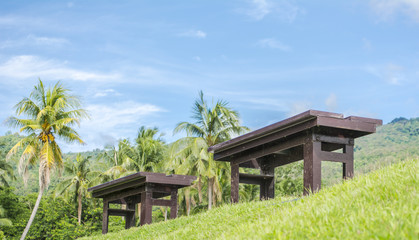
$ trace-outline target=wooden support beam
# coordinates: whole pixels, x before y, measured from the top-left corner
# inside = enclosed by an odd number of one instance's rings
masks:
[[[275,177],[272,175],[259,175],[251,174],[239,173],[239,181],[240,183],[249,184],[259,185],[263,183],[264,181],[273,179]]]
[[[125,229],[131,228],[131,227],[135,226],[135,209],[136,203],[131,201],[127,203],[127,210],[130,212],[126,215],[125,220]]]
[[[260,158],[276,152],[282,151],[288,149],[304,144],[304,140],[305,138],[301,136],[302,137],[296,137],[291,139],[287,139],[286,141],[279,142],[275,144],[268,147],[266,147],[247,153],[245,152],[239,156],[235,157],[234,158],[231,162],[231,163],[235,164],[239,164],[250,160]]]
[[[319,156],[319,152],[321,151],[321,142],[313,142],[311,138],[308,138],[304,145],[304,195],[308,195],[311,192],[317,192],[321,187],[321,160]]]
[[[275,169],[273,165],[273,160],[269,160],[271,161],[263,161],[263,165],[261,167],[261,174],[265,175],[266,176],[271,176],[271,178],[265,178],[262,182],[260,186],[260,199],[263,200],[270,199],[274,198],[275,192]]]
[[[152,198],[152,205],[155,206],[163,206],[170,207],[172,204],[171,200],[165,199],[156,199]]]
[[[102,234],[106,234],[108,231],[108,226],[109,218],[108,213],[109,205],[108,200],[104,199],[103,200],[103,208],[102,225]]]
[[[95,197],[101,197],[120,191],[124,189],[135,187],[145,183],[146,177],[143,177],[143,178],[133,181],[125,183],[120,183],[117,185],[111,185],[107,188],[98,190],[92,192],[92,196]]]
[[[349,161],[353,160],[353,156],[345,153],[329,152],[323,151],[319,151],[318,153],[318,157],[323,161],[340,162],[345,163]]]
[[[135,211],[136,210],[120,209],[108,209],[108,215],[111,216],[124,216],[124,217],[131,213],[134,213]]]
[[[313,134],[313,141],[317,141],[331,143],[340,144],[345,145],[350,144],[354,145],[352,144],[354,143],[352,138],[338,137],[334,136],[330,136],[319,134]]]
[[[141,226],[145,224],[151,224],[152,220],[152,192],[147,189],[146,190],[146,191],[141,194],[141,209],[140,224]]]
[[[109,194],[107,197],[106,195],[106,199],[111,202],[112,201],[121,199],[129,197],[140,194],[145,191],[145,187],[144,185],[133,189],[128,190],[117,193]]]
[[[171,204],[170,219],[175,219],[177,217],[178,209],[178,189],[174,188],[171,192]]]
[[[344,153],[349,156],[350,159],[347,161],[343,163],[343,179],[345,179],[352,178],[354,175],[354,166],[353,161],[354,163],[353,154],[354,154],[353,149],[353,145],[346,145],[344,149]]]
[[[238,203],[239,199],[239,165],[237,164],[232,164],[231,162],[231,203]]]

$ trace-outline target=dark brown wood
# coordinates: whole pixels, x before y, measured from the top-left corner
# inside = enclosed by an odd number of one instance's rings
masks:
[[[353,155],[354,154],[353,149],[353,145],[346,145],[344,149],[345,154],[346,154],[352,157],[351,158],[350,160],[343,163],[343,179],[346,179],[351,178],[354,176]]]
[[[237,164],[231,164],[231,203],[238,203],[239,199],[239,165]]]
[[[134,213],[134,210],[122,209],[108,209],[108,215],[111,216],[126,216],[131,213]]]
[[[141,194],[141,209],[140,224],[141,226],[145,224],[151,224],[152,220],[152,192],[147,190]]]
[[[103,203],[103,213],[102,220],[103,218],[102,223],[102,234],[106,234],[108,231],[108,227],[109,217],[108,213],[109,205],[108,201],[104,200]]]
[[[304,143],[304,139],[306,139],[302,136],[298,136],[300,137],[293,138],[276,144],[262,149],[249,152],[245,152],[240,156],[234,157],[234,158],[231,162],[234,164],[238,164],[249,161],[249,160],[263,157],[273,153],[295,147]]]
[[[324,116],[338,118],[343,118],[342,114],[313,110],[310,110],[278,122],[257,130],[251,132],[235,138],[216,145],[212,146],[207,150],[210,152],[220,152],[226,149],[230,148],[234,146],[240,145],[245,142],[248,142],[254,139],[256,139],[267,134],[268,133],[272,133],[287,127],[296,125],[297,124],[320,116]]]
[[[177,217],[178,209],[178,190],[176,189],[172,189],[171,196],[171,206],[170,213],[170,219],[175,219]]]
[[[127,210],[129,210],[125,218],[125,229],[128,229],[134,226],[135,226],[135,209],[136,203],[134,202],[128,202],[126,206],[127,206]]]
[[[87,189],[92,192],[92,196],[103,198],[104,206],[103,210],[102,233],[105,234],[108,230],[108,215],[125,216],[125,228],[129,228],[135,225],[135,205],[141,202],[140,225],[150,224],[152,220],[152,206],[155,205],[172,207],[171,218],[177,217],[177,195],[178,189],[191,185],[196,178],[195,176],[175,175],[167,175],[159,173],[140,172]],[[109,203],[126,205],[126,209],[109,209]],[[171,200],[159,199],[167,196],[171,196]]]
[[[232,204],[239,201],[238,193],[239,183],[257,184],[261,186],[260,198],[264,199],[274,197],[274,168],[304,159],[304,194],[318,191],[321,187],[321,161],[343,162],[343,178],[353,177],[353,150],[354,138],[364,136],[375,132],[377,126],[382,124],[382,120],[352,116],[345,118],[340,114],[310,110],[279,122],[216,145],[207,150],[214,153],[214,159],[218,161],[229,161],[231,166],[231,194]],[[239,167],[262,169],[260,175],[239,174]]]
[[[314,142],[308,139],[304,145],[304,195],[316,192],[320,189],[321,185],[321,160],[318,153],[321,151],[321,142]]]
[[[287,137],[303,131],[315,126],[316,124],[315,119],[312,119],[295,126],[283,129],[281,131],[270,134],[271,135],[264,136],[256,140],[251,142],[245,143],[237,147],[231,148],[222,152],[218,152],[214,154],[214,159],[221,161],[228,161],[227,157],[244,151],[244,150],[251,149],[258,146],[278,140],[280,140]]]
[[[271,176],[271,178],[265,178],[260,187],[260,199],[262,200],[272,198],[274,198],[275,194],[275,176],[274,178],[275,173],[275,169],[273,166],[273,161],[272,159],[268,159],[264,161],[261,167],[261,175],[264,175]]]

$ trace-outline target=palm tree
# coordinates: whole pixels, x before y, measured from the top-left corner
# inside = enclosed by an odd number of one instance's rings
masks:
[[[57,137],[68,143],[77,142],[81,144],[84,143],[77,132],[72,127],[79,124],[79,120],[88,117],[86,111],[80,108],[81,106],[79,99],[75,95],[70,95],[69,90],[64,88],[60,82],[56,83],[53,88],[45,89],[43,82],[39,78],[39,83],[34,88],[29,97],[22,99],[15,107],[17,116],[25,115],[25,118],[10,117],[7,121],[10,126],[20,127],[20,131],[29,134],[22,139],[11,149],[7,155],[7,159],[16,154],[20,149],[24,149],[19,160],[18,172],[22,175],[25,183],[27,182],[29,176],[28,171],[29,167],[39,164],[39,190],[38,197],[27,225],[20,239],[25,238],[33,221],[39,206],[44,190],[48,188],[51,170],[57,167],[61,167],[63,162],[61,150],[56,141]]]
[[[60,182],[56,187],[55,194],[56,196],[60,195],[64,193],[73,197],[73,201],[78,203],[78,224],[80,225],[81,221],[82,211],[82,198],[89,195],[88,194],[87,188],[90,187],[91,179],[100,173],[97,171],[92,171],[89,165],[90,156],[84,157],[79,153],[76,157],[76,162],[70,161],[72,160],[67,160],[64,165],[64,172],[70,175]]]
[[[161,164],[164,154],[165,149],[164,148],[164,141],[160,138],[164,135],[162,134],[157,135],[159,131],[157,127],[151,128],[147,128],[142,125],[139,129],[136,140],[137,159],[135,169],[138,171],[157,171],[162,168]]]
[[[7,177],[12,180],[13,180],[15,179],[15,175],[13,173],[13,167],[3,159],[1,157],[0,160],[0,184],[2,184],[7,187],[9,186],[8,182]]]
[[[179,156],[182,161],[183,168],[190,169],[190,174],[197,174],[200,182],[202,177],[206,177],[208,186],[208,209],[211,209],[212,205],[215,201],[214,194],[220,195],[220,188],[219,183],[216,179],[217,173],[217,168],[226,168],[225,164],[216,163],[213,159],[213,154],[207,152],[208,147],[225,141],[231,138],[232,136],[241,134],[249,130],[247,127],[241,126],[238,112],[235,111],[228,107],[228,102],[219,99],[214,106],[210,107],[205,100],[202,91],[199,91],[199,97],[195,102],[193,108],[193,118],[196,122],[182,122],[177,125],[173,134],[185,131],[188,136],[177,141],[176,145],[180,146]]]
[[[95,183],[103,183],[109,181],[114,180],[128,174],[133,173],[133,162],[135,162],[135,150],[127,139],[119,140],[117,147],[113,146],[106,146],[104,152],[98,156],[101,166],[98,165],[102,172],[96,180],[100,181]]]

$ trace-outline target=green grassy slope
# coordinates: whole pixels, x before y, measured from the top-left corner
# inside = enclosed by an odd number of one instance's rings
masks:
[[[419,235],[419,159],[402,162],[329,188],[325,189],[314,195],[295,201],[283,202],[290,199],[278,198],[270,201],[254,202],[223,206],[207,212],[189,217],[183,217],[169,221],[100,236],[95,236],[87,239],[226,239],[418,239]]]

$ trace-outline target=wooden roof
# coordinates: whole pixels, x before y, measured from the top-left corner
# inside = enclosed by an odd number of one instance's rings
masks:
[[[370,134],[375,132],[378,125],[382,125],[382,120],[376,119],[353,116],[351,116],[344,118],[343,114],[312,110],[307,111],[273,124],[240,136],[216,145],[209,147],[207,151],[214,153],[214,160],[221,160],[228,156],[275,141],[279,139],[283,139],[293,135],[300,134],[310,129],[316,129],[317,132],[329,135],[343,136],[348,137],[355,138]]]
[[[196,181],[196,176],[180,175],[174,175],[176,174],[168,175],[161,173],[143,172],[139,172],[118,179],[95,186],[87,190],[92,192],[94,197],[99,197],[112,194],[118,192],[124,191],[125,190],[137,188],[143,186],[147,183],[175,186],[179,188],[190,186],[195,179]]]

